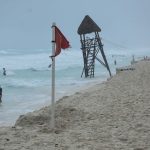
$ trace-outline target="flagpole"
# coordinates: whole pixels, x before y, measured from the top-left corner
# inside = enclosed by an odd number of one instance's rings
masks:
[[[51,128],[54,128],[55,126],[55,29],[56,23],[53,23],[52,26],[52,86],[51,91],[52,89],[51,94]]]

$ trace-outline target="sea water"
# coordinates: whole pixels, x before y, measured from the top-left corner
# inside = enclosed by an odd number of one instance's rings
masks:
[[[26,50],[18,49],[2,49],[0,52],[0,84],[3,89],[2,103],[0,105],[0,126],[5,125],[13,125],[18,117],[23,114],[33,111],[51,103],[51,68],[47,67],[51,64],[51,58],[49,57],[51,54],[51,49],[24,49]],[[95,73],[95,78],[81,78],[81,75],[83,67],[83,57],[80,49],[71,49],[63,51],[60,55],[56,57],[56,100],[63,96],[68,95],[74,92],[79,90],[86,85],[92,84],[97,82],[101,82],[107,79],[109,76],[107,69],[102,66],[99,62],[96,62]],[[132,58],[131,55],[127,55],[109,50],[105,52],[112,74],[115,74],[115,68],[127,65],[129,65]],[[7,69],[6,70],[6,76],[3,76],[3,68]],[[117,60],[117,65],[114,65],[114,60]]]

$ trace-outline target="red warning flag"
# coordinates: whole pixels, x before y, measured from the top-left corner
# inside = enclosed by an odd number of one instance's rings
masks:
[[[56,45],[55,52],[55,56],[59,55],[61,51],[61,49],[65,49],[70,47],[69,42],[66,38],[56,26],[55,27],[55,39]]]

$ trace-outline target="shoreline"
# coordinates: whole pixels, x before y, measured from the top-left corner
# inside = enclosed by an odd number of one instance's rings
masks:
[[[58,100],[66,96],[70,96],[74,94],[79,91],[86,89],[91,86],[92,86],[96,83],[98,82],[100,83],[106,81],[106,78],[98,78],[96,79],[92,79],[88,81],[89,80],[85,81],[82,82],[86,82],[78,85],[72,85],[74,86],[69,89],[67,88],[69,87],[67,87],[65,92],[62,92],[60,95],[59,91],[60,93],[59,89],[56,89],[56,97],[55,101],[60,101]],[[51,97],[48,98],[47,96],[46,98],[43,102],[42,104],[36,104],[38,105],[34,108],[36,109],[33,109],[27,112],[20,113],[20,115],[19,114],[17,118],[16,116],[13,120],[12,118],[10,122],[10,119],[9,122],[4,120],[3,123],[1,120],[0,127],[2,127],[7,126],[5,127],[13,126],[18,118],[21,114],[22,115],[29,113],[28,112],[32,112],[38,110],[51,104]],[[3,104],[3,102],[1,105],[2,108]],[[51,88],[50,86],[50,90],[51,92]],[[47,88],[46,90],[48,91]]]
[[[149,120],[150,112],[150,72],[150,61],[140,61],[132,65],[136,68],[133,70],[123,71],[115,75],[109,80],[100,84],[98,83],[86,89],[81,90],[70,96],[65,96],[56,102],[56,114],[55,118],[56,122],[56,126],[53,131],[50,127],[50,106],[47,106],[39,110],[20,116],[13,127],[0,127],[0,139],[1,143],[0,148],[9,150],[16,149],[43,149],[47,150],[51,149],[74,150],[78,149],[81,150],[88,150],[92,149],[97,150],[101,149],[106,150],[114,150],[118,149],[127,150],[127,149],[134,150],[148,150],[150,147],[149,138],[150,140],[150,118]]]

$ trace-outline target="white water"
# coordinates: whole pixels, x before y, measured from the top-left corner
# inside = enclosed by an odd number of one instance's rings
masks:
[[[47,49],[31,50],[20,50],[8,49],[6,50],[0,50],[0,85],[2,86],[3,90],[2,104],[0,104],[0,126],[5,125],[12,125],[19,116],[20,115],[34,110],[40,108],[45,105],[50,104],[51,96],[51,68],[47,68],[51,61],[50,57],[51,51]],[[76,91],[80,88],[90,83],[91,84],[97,81],[102,81],[109,77],[107,70],[102,65],[97,62],[96,67],[95,78],[81,78],[81,74],[83,66],[82,54],[80,50],[74,50],[70,49],[70,50],[63,51],[60,55],[56,57],[56,100],[60,97],[65,95],[69,95],[72,91]],[[125,54],[121,52],[108,51],[106,54],[110,68],[113,74],[115,73],[115,68],[121,66],[129,65],[132,58],[131,54]],[[2,76],[2,68],[5,67],[7,72],[7,76]],[[115,58],[117,61],[117,66],[114,65]]]

